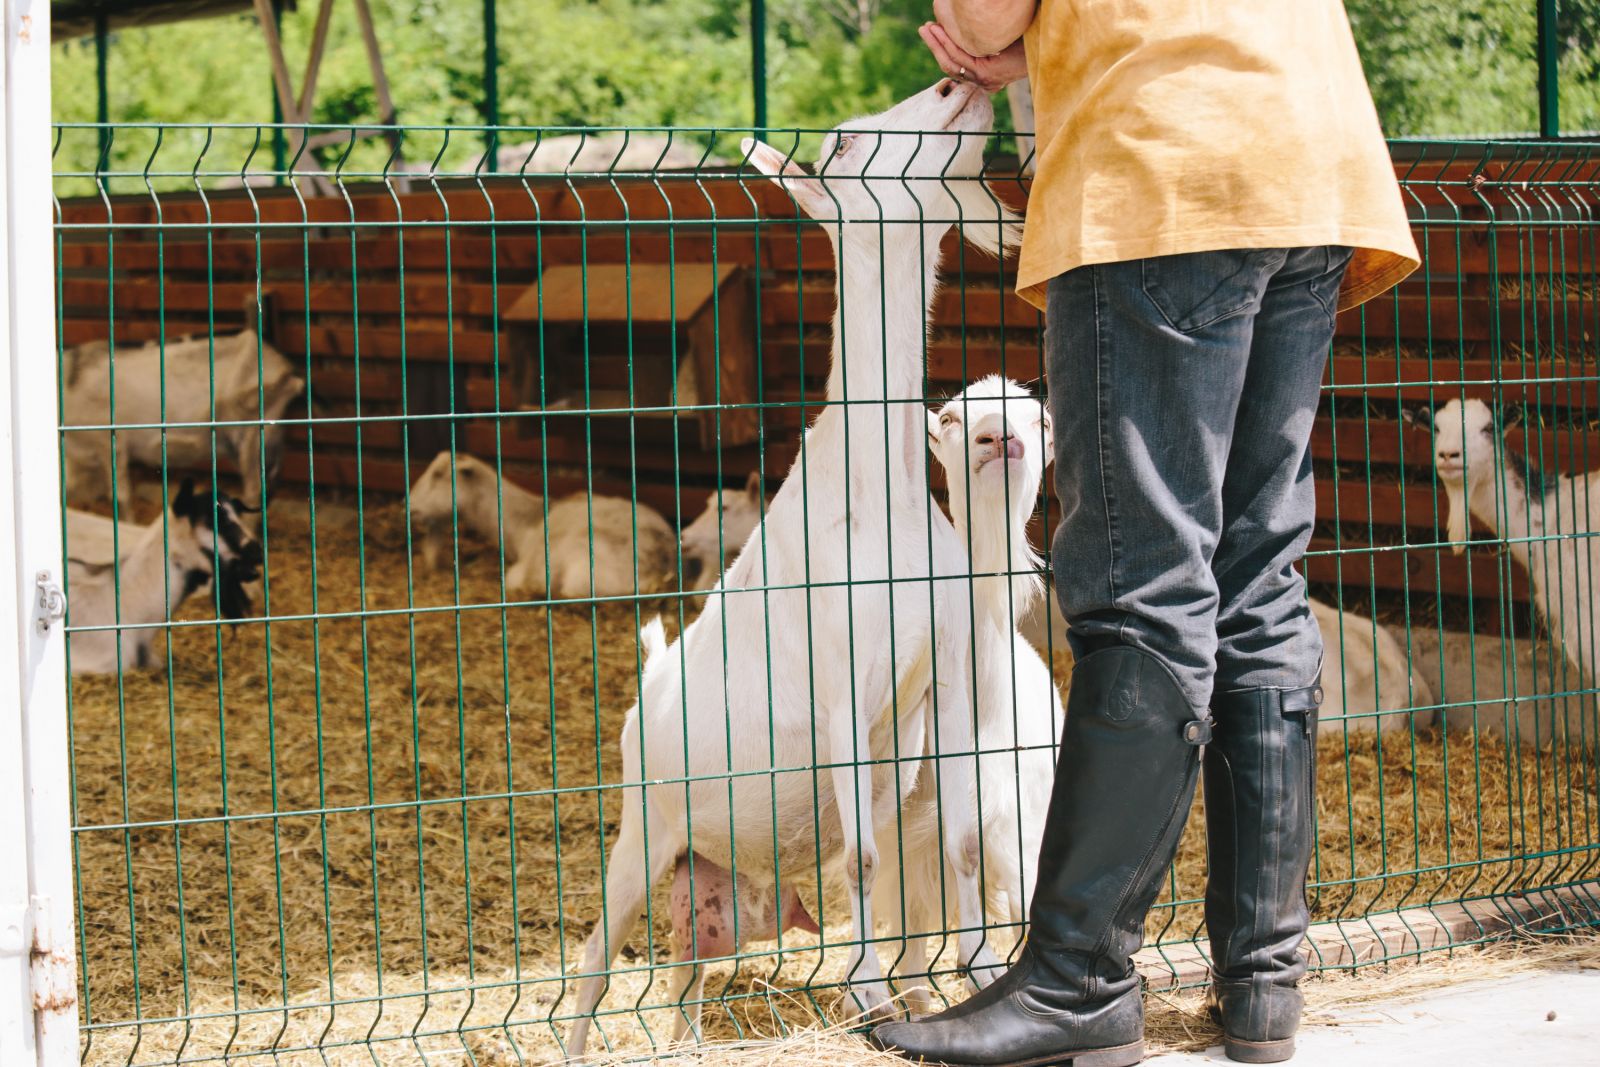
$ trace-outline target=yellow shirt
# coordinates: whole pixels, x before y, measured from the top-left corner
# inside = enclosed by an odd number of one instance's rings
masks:
[[[1382,293],[1414,269],[1420,261],[1341,0],[1043,0],[1025,37],[1037,132],[1036,176],[1029,199],[1017,282],[1020,295],[1043,309],[1048,279],[1082,265],[1218,249],[1339,245],[1356,249],[1340,295],[1340,310]]]

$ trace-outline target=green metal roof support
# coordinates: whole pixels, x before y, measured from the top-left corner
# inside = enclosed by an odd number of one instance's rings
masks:
[[[1559,137],[1561,129],[1559,114],[1559,70],[1557,0],[1537,0],[1537,44],[1539,91],[1539,119],[1541,136],[1549,138]]]
[[[483,66],[483,109],[487,128],[485,134],[486,170],[491,173],[498,172],[497,159],[499,112],[497,29],[496,0],[483,0],[483,25],[484,43]]]
[[[766,24],[764,0],[751,0],[750,9],[751,54],[753,91],[753,125],[758,129],[764,129],[768,124],[766,72]]]

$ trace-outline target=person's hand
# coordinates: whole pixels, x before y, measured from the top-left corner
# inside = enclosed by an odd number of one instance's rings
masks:
[[[978,57],[971,54],[956,44],[944,27],[935,22],[928,22],[919,27],[919,34],[943,71],[951,77],[974,83],[987,92],[995,93],[1011,83],[1026,78],[1028,73],[1023,41],[1019,38],[1003,51],[991,56]]]

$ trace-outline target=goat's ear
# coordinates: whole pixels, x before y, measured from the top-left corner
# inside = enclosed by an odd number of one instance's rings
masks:
[[[752,470],[748,476],[745,485],[745,492],[754,499],[758,499],[760,495],[761,483],[761,472],[758,470]]]
[[[792,158],[763,142],[752,138],[746,138],[741,141],[741,148],[749,162],[790,194],[806,213],[815,218],[835,215],[832,200],[823,188],[820,180],[810,175],[797,165]]]
[[[996,197],[981,178],[951,179],[947,184],[959,208],[959,224],[963,237],[975,247],[992,256],[1003,259],[1006,253],[1020,246],[1022,238],[1021,219]]]
[[[1431,409],[1425,406],[1420,406],[1416,408],[1401,408],[1401,419],[1405,424],[1418,426],[1431,431],[1433,427],[1432,413]]]

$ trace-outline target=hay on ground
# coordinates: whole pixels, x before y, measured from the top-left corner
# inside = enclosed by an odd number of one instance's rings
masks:
[[[582,943],[601,908],[600,869],[620,811],[620,796],[594,787],[620,779],[615,737],[638,688],[637,621],[671,605],[432,610],[500,601],[494,553],[482,552],[455,575],[410,571],[399,509],[320,506],[314,546],[304,510],[275,504],[269,519],[270,624],[174,629],[171,670],[73,679],[71,723],[86,1063],[149,1064],[217,1058],[295,1066],[309,1063],[542,1062],[559,1058]],[[1320,753],[1317,919],[1543,885],[1595,868],[1596,773],[1569,745],[1534,753],[1468,734],[1324,738]],[[845,1021],[837,986],[845,970],[848,911],[812,893],[827,934],[756,947],[748,960],[711,966],[705,1034],[715,1040],[792,1039],[791,1053],[822,1058],[823,1028]],[[676,1015],[666,1000],[664,894],[657,894],[653,929],[636,928],[610,986],[602,1040],[635,1056],[666,1042]],[[1148,936],[1168,943],[1199,935],[1204,846],[1196,818]],[[719,1051],[705,1062],[768,1063],[768,1047]],[[937,986],[959,997],[948,944]],[[183,618],[206,620],[204,605],[191,605]]]

